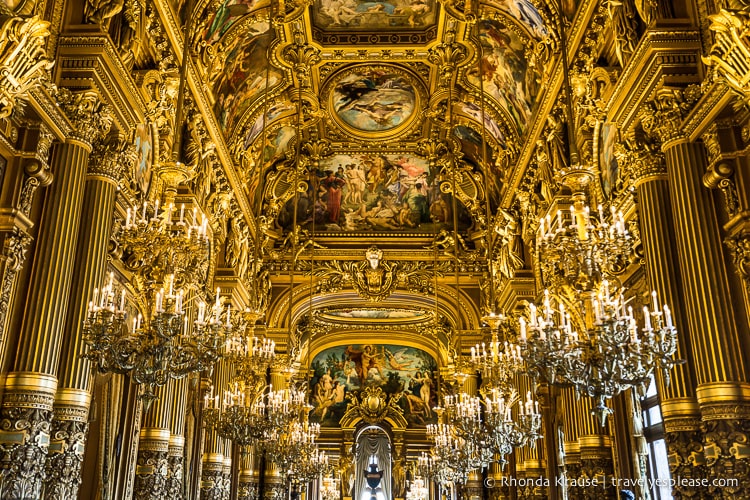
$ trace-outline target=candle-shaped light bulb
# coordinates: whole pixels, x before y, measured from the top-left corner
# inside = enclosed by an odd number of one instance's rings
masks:
[[[663,308],[665,317],[666,325],[669,329],[673,327],[671,311],[668,305],[665,304]]]

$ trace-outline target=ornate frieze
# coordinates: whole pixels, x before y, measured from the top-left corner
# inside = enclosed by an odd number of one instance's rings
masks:
[[[223,500],[228,486],[224,477],[223,462],[214,463],[212,462],[204,462],[201,476],[200,491],[200,498],[208,500]]]
[[[703,438],[700,429],[700,419],[693,417],[686,417],[675,419],[670,419],[665,422],[665,439],[667,447],[668,458],[671,476],[684,478],[690,481],[705,478],[707,473],[703,448]],[[700,499],[707,498],[705,489],[689,488],[680,483],[673,489],[672,494],[675,499]]]
[[[321,278],[315,285],[316,293],[333,293],[347,286],[352,286],[359,296],[373,302],[386,300],[397,288],[405,288],[412,292],[427,295],[434,293],[434,282],[435,274],[442,276],[447,269],[447,263],[443,262],[429,270],[422,262],[391,262],[384,258],[382,250],[373,245],[366,251],[364,260],[356,262],[335,260],[318,264],[313,269],[309,262],[300,263],[304,269]]]
[[[46,57],[45,42],[50,33],[49,29],[50,23],[35,16],[27,18],[19,17],[7,17],[2,20],[3,24],[0,28],[0,92],[0,119],[10,116],[22,103],[28,92],[49,79],[49,69],[55,64]]]
[[[147,500],[151,499],[155,500],[164,498],[164,494],[167,490],[168,484],[167,478],[169,469],[168,460],[168,453],[166,443],[157,443],[160,445],[165,445],[144,448],[142,440],[141,445],[138,450],[134,490],[134,498]]]

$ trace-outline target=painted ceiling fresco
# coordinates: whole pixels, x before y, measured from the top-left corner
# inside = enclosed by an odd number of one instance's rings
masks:
[[[219,41],[223,35],[224,36],[234,23],[250,12],[265,8],[270,5],[270,0],[222,0],[216,8],[215,12],[212,15],[200,17],[207,20],[202,33],[203,39],[209,44],[213,44]]]
[[[297,221],[302,227],[311,226],[313,221],[317,232],[402,231],[432,233],[452,223],[450,196],[441,193],[435,178],[436,172],[432,171],[426,161],[414,155],[381,154],[339,154],[322,160],[313,177],[312,185],[297,197]],[[279,216],[279,226],[286,228],[292,225],[294,208],[291,200]],[[459,211],[459,226],[465,228],[471,225]]]
[[[417,103],[417,98],[414,87],[405,73],[389,68],[358,67],[346,73],[336,82],[331,99],[332,109],[339,122],[360,132],[372,132],[389,131],[406,124],[414,114]]]
[[[268,63],[266,55],[275,35],[268,21],[258,21],[245,28],[242,34],[237,35],[225,45],[226,56],[221,69],[214,77],[212,85],[216,100],[214,111],[220,126],[224,131],[231,131],[243,114],[264,90],[272,88],[280,83],[283,75],[281,71]]]
[[[315,0],[313,10],[313,21],[317,27],[326,30],[357,31],[384,30],[392,31],[421,29],[435,23],[437,6],[434,0]]]
[[[512,120],[521,135],[528,125],[539,89],[539,84],[528,66],[523,42],[519,35],[493,20],[480,20],[479,25],[479,34],[483,49],[480,74],[479,68],[471,68],[467,74],[469,82],[478,88],[483,88],[484,92],[496,101]]]
[[[323,350],[314,357],[311,367],[314,372],[310,384],[311,403],[313,407],[310,419],[326,427],[337,427],[347,409],[347,394],[360,392],[365,386],[380,386],[386,394],[398,397],[398,403],[410,425],[421,426],[436,422],[436,415],[431,409],[437,405],[437,363],[431,355],[417,348],[388,344],[382,345],[374,344],[360,345],[354,344],[333,347]]]

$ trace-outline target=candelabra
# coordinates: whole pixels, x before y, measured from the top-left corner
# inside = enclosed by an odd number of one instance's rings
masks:
[[[444,485],[449,484],[463,484],[468,478],[469,472],[486,466],[492,459],[488,448],[479,447],[477,440],[467,440],[453,423],[441,422],[437,424],[427,424],[427,437],[434,442],[429,455],[423,455],[423,470],[427,476]],[[447,420],[443,415],[443,408],[436,408],[440,420]]]
[[[454,396],[445,396],[445,416],[452,425],[455,433],[473,448],[479,451],[480,464],[484,467],[491,461],[498,461],[503,467],[506,462],[505,457],[512,452],[514,448],[531,444],[540,437],[541,417],[538,408],[538,402],[533,402],[530,390],[524,403],[514,389],[485,388],[482,397],[461,394]]]
[[[471,356],[469,360],[469,365],[472,371],[478,372],[481,376],[483,386],[497,388],[509,388],[514,375],[523,369],[523,360],[520,346],[510,342],[511,336],[508,318],[501,314],[492,313],[482,318],[485,323],[489,325],[492,337],[489,345],[483,343],[471,348]],[[501,341],[498,332],[502,327],[505,340]]]
[[[154,293],[146,292],[147,316],[140,314],[128,320],[125,310],[127,292],[123,288],[117,293],[111,273],[108,282],[101,289],[95,289],[93,299],[89,304],[83,332],[87,350],[84,357],[95,363],[100,372],[129,373],[135,382],[143,385],[141,397],[147,406],[153,399],[155,387],[166,384],[169,379],[181,378],[191,372],[206,370],[222,355],[223,341],[232,329],[229,310],[224,323],[220,317],[222,311],[218,288],[213,310],[206,316],[206,303],[198,301],[196,319],[190,323],[185,308],[185,290],[175,288],[175,274],[167,274],[163,281],[164,286]]]
[[[597,402],[592,412],[604,426],[610,410],[606,405],[606,400],[633,386],[644,391],[654,370],[662,369],[668,381],[668,371],[677,363],[672,359],[677,347],[677,335],[668,306],[659,307],[656,293],[652,292],[652,308],[643,307],[642,325],[625,299],[626,290],[611,283],[607,277],[626,261],[632,251],[630,238],[621,215],[613,212],[609,223],[605,221],[600,206],[598,220],[590,214],[580,198],[571,209],[571,222],[564,225],[562,213],[558,212],[557,227],[552,229],[548,219],[542,219],[538,241],[539,257],[545,279],[560,291],[555,295],[545,289],[542,309],[530,303],[528,318],[519,318],[520,340],[529,374],[536,379],[542,378],[551,384],[573,386],[577,393],[593,397]],[[566,302],[573,307],[568,312],[565,307]]]
[[[270,386],[258,388],[256,379],[249,383],[242,379],[238,379],[230,384],[230,389],[224,391],[223,396],[207,394],[205,401],[204,418],[207,425],[214,428],[219,435],[242,446],[257,445],[273,446],[273,442],[282,430],[286,428],[290,421],[297,416],[304,405],[305,396],[303,392],[292,389],[273,391]]]
[[[261,314],[251,310],[245,310],[236,322],[237,326],[225,340],[225,359],[232,363],[239,378],[252,379],[265,374],[266,370],[273,362],[275,358],[275,342],[268,338],[259,338],[256,334],[256,323]]]

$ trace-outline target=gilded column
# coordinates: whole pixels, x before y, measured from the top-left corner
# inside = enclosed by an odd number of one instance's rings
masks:
[[[592,399],[588,397],[582,397],[575,401],[576,411],[580,418],[577,422],[578,430],[578,447],[580,455],[580,475],[576,478],[569,478],[569,484],[578,486],[579,498],[588,500],[611,499],[618,499],[618,493],[611,481],[614,476],[614,468],[611,439],[608,432],[607,426],[601,426],[600,422],[591,415],[592,405]]]
[[[172,382],[165,385],[157,387],[155,393],[157,397],[153,402],[143,417],[143,424],[140,430],[134,490],[134,499],[139,500],[160,500],[164,498],[167,491],[168,477],[168,457],[171,438],[170,417],[173,402],[174,386]]]
[[[115,200],[116,188],[123,171],[132,159],[132,149],[118,140],[104,144],[98,144],[91,154],[83,197],[84,201],[80,221],[80,229],[76,251],[76,272],[73,276],[64,334],[63,350],[59,371],[59,381],[55,402],[50,444],[46,467],[45,498],[62,500],[76,497],[81,480],[81,468],[88,429],[88,415],[91,398],[90,378],[90,363],[81,357],[85,350],[82,328],[86,315],[88,302],[92,296],[94,288],[99,287],[103,281],[106,267],[107,246],[110,236],[110,229]]]
[[[579,439],[579,429],[577,423],[584,418],[590,418],[590,416],[580,414],[580,408],[576,403],[577,399],[573,388],[566,388],[561,391],[561,412],[563,416],[562,452],[564,456],[565,476],[565,481],[561,486],[563,493],[570,500],[580,500],[582,498],[581,488],[571,480],[581,477],[581,461]]]
[[[743,321],[739,319],[733,302],[721,240],[721,235],[712,193],[703,185],[702,179],[706,169],[706,153],[702,144],[690,142],[681,132],[682,112],[690,107],[689,92],[676,89],[661,89],[650,107],[651,117],[646,114],[646,123],[661,140],[666,161],[670,192],[687,315],[691,330],[691,347],[698,385],[696,394],[701,413],[704,451],[710,478],[739,482],[736,487],[709,487],[710,496],[721,498],[750,498],[750,486],[746,480],[750,473],[750,452],[746,451],[750,424],[750,386],[746,346],[750,345],[750,335]]]
[[[54,401],[58,383],[56,376],[62,343],[64,326],[73,270],[87,164],[94,140],[109,129],[112,117],[95,92],[86,91],[73,94],[63,89],[59,95],[61,106],[75,126],[76,132],[66,142],[55,147],[52,163],[56,179],[47,192],[32,269],[26,308],[19,337],[18,351],[13,370],[6,378],[5,393],[0,411],[0,427],[13,430],[4,436],[0,461],[0,499],[41,498],[45,471],[45,460],[49,443]]]
[[[698,479],[706,477],[698,403],[695,394],[696,380],[694,356],[690,349],[693,326],[688,319],[683,292],[684,286],[679,263],[680,259],[676,242],[675,227],[668,182],[666,161],[658,145],[639,134],[630,138],[618,153],[618,160],[635,189],[648,283],[663,301],[671,307],[679,338],[679,343],[674,358],[687,361],[670,371],[668,380],[661,372],[655,373],[668,451],[671,475],[675,477]],[[679,486],[673,492],[674,498],[703,498],[705,491]]]
[[[172,403],[170,429],[171,435],[168,450],[168,462],[166,498],[170,499],[179,500],[183,498],[184,461],[185,443],[185,417],[188,410],[187,401],[189,378],[182,379],[173,381],[174,389],[174,395]]]
[[[202,469],[200,487],[200,499],[215,500],[223,500],[225,485],[224,477],[225,441],[213,428],[206,428],[205,435],[204,452],[202,458]],[[221,361],[215,366],[213,383],[215,388],[214,394],[223,394],[223,390],[229,385],[230,375],[230,365],[225,361]]]
[[[239,457],[238,495],[238,500],[257,500],[257,495],[258,477],[255,468],[255,449],[246,447],[241,450]]]

